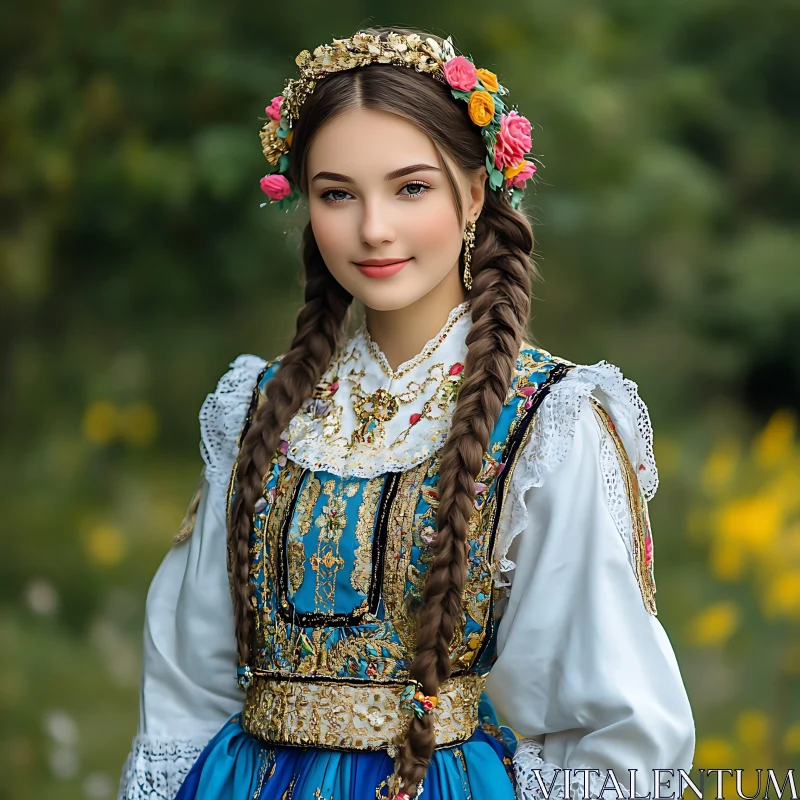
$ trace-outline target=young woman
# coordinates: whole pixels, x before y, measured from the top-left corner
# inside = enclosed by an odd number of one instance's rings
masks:
[[[583,797],[644,795],[659,788],[653,769],[691,769],[694,745],[693,716],[670,643],[656,616],[652,542],[645,505],[658,487],[649,416],[635,386],[607,361],[584,367],[556,357],[525,340],[530,306],[532,231],[518,207],[534,169],[528,121],[508,105],[496,76],[455,53],[451,42],[409,30],[372,29],[297,56],[301,72],[272,103],[260,138],[273,172],[261,181],[270,201],[285,206],[304,194],[311,218],[304,235],[305,300],[290,349],[275,360],[239,355],[200,410],[204,477],[178,541],[159,568],[148,594],[139,729],[121,781],[120,797],[271,800],[383,798],[441,800]],[[354,299],[365,314],[358,330],[348,328]]]

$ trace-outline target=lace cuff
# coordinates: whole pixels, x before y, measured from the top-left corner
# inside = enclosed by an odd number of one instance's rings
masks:
[[[565,770],[540,758],[543,745],[533,739],[523,739],[518,742],[513,758],[513,766],[515,771],[517,800],[565,800]],[[605,793],[601,794],[606,778],[604,771],[584,765],[571,767],[569,800],[587,800],[591,799],[608,800],[619,797],[616,788],[610,783],[606,785]],[[620,783],[618,793],[625,797],[630,797],[630,792]],[[588,777],[589,795],[584,794],[585,776]],[[541,783],[537,778],[537,774],[541,777]]]
[[[137,736],[133,741],[132,748],[123,767],[118,793],[117,800],[173,800],[189,771],[205,746],[205,742],[185,740],[159,740],[146,736]]]
[[[607,409],[612,417],[631,463],[634,467],[644,499],[649,500],[655,495],[658,484],[658,475],[653,452],[653,432],[647,408],[639,396],[637,384],[625,378],[617,367],[605,361],[592,365],[578,365],[550,389],[536,413],[530,440],[521,453],[503,511],[494,564],[494,580],[497,587],[508,587],[511,583],[509,575],[517,566],[507,556],[511,543],[528,525],[526,494],[529,489],[543,485],[547,475],[562,463],[571,449],[577,422],[582,413],[591,413],[589,397],[594,394]],[[604,456],[602,463],[607,490],[614,495],[613,487],[620,486],[619,465],[616,460]],[[619,520],[621,511],[612,508],[615,520]],[[628,535],[625,545],[630,548]]]
[[[220,378],[215,391],[207,396],[201,407],[199,415],[201,438],[200,449],[205,466],[205,473],[209,483],[226,491],[231,472],[237,453],[237,440],[242,428],[257,377],[267,362],[255,355],[245,354],[237,357],[230,365],[230,369]]]

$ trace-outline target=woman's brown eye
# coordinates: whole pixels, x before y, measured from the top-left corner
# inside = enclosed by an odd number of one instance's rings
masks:
[[[427,192],[425,191],[430,188],[428,185],[421,183],[409,183],[404,186],[402,190],[408,189],[410,192],[405,196],[417,197]]]

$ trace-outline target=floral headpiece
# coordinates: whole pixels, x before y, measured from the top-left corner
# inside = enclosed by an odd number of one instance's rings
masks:
[[[376,35],[358,31],[351,39],[334,39],[332,45],[320,45],[311,53],[304,49],[295,60],[301,71],[301,78],[288,80],[282,94],[275,97],[265,109],[268,119],[260,133],[263,152],[273,171],[261,179],[261,187],[271,202],[282,207],[299,196],[299,190],[287,178],[294,122],[298,121],[301,105],[326,75],[376,63],[392,64],[414,68],[448,85],[454,97],[467,103],[470,118],[480,129],[487,150],[486,165],[490,189],[507,192],[512,207],[519,208],[526,183],[536,171],[536,164],[524,158],[531,148],[531,124],[525,117],[507,107],[501,98],[509,91],[498,82],[497,76],[489,70],[477,68],[469,57],[457,54],[449,37],[440,44],[433,38],[422,39],[418,34],[389,33],[385,41]]]

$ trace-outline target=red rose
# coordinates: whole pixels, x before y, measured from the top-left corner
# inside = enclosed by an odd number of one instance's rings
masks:
[[[458,362],[452,366],[449,371],[449,375],[457,375],[463,372],[465,366],[459,362]]]
[[[415,424],[421,419],[421,414],[419,413],[415,413],[410,416],[410,424],[414,425]]]

